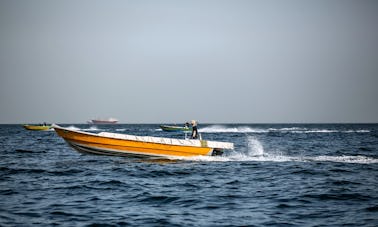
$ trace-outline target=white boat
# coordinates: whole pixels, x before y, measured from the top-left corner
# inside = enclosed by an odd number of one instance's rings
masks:
[[[106,119],[93,119],[89,121],[88,122],[88,123],[93,124],[115,124],[119,121],[117,119],[113,118],[110,118]]]

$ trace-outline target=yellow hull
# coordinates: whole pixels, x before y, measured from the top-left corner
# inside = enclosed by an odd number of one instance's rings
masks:
[[[42,131],[51,129],[52,127],[53,126],[43,125],[45,126],[39,125],[23,125],[24,128],[28,130]]]
[[[168,144],[152,142],[138,141],[124,139],[112,138],[91,133],[76,131],[57,126],[53,126],[58,135],[62,137],[70,146],[80,152],[106,155],[129,156],[145,156],[168,157],[186,157],[202,155],[213,155],[214,148],[207,147],[205,142],[203,146],[188,146]]]

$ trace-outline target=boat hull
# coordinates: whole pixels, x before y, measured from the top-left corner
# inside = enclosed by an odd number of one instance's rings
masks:
[[[160,125],[160,128],[164,131],[171,132],[175,132],[179,131],[188,132],[192,130],[192,128],[186,127],[172,126],[164,125]]]
[[[208,156],[213,154],[214,148],[205,146],[205,142],[203,146],[185,146],[152,142],[134,141],[133,140],[121,139],[107,137],[96,134],[71,130],[64,128],[53,126],[58,135],[62,137],[72,148],[82,153],[87,153],[105,155],[127,156],[144,157],[186,157],[202,155]]]
[[[115,121],[100,120],[92,120],[88,123],[95,124],[115,124],[119,121],[113,120]]]
[[[39,131],[44,131],[48,130],[52,128],[52,126],[48,125],[23,125],[24,128],[28,130]]]

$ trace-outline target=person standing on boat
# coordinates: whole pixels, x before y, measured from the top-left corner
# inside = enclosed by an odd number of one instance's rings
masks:
[[[198,135],[197,122],[194,120],[191,121],[192,127],[192,131],[191,138],[193,139],[197,139],[198,137]]]

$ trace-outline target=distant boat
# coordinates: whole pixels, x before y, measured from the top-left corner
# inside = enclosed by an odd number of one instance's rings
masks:
[[[45,125],[23,125],[24,128],[28,130],[41,131],[43,131],[48,130],[52,128],[52,125],[47,125],[43,124]]]
[[[193,129],[190,127],[184,126],[180,126],[164,125],[160,125],[160,128],[164,131],[170,132],[181,131],[188,132],[186,131],[190,131]]]
[[[158,137],[146,136],[139,136],[115,133],[105,132],[96,133],[84,132],[63,127],[56,125],[52,125],[57,134],[65,140],[71,147],[80,152],[87,153],[105,155],[140,157],[186,157],[203,155],[208,156],[221,155],[225,149],[233,149],[234,147],[233,143],[191,139],[179,139]]]
[[[88,122],[88,123],[93,124],[115,124],[119,121],[117,119],[113,118],[110,118],[106,119],[93,119],[89,121]]]

